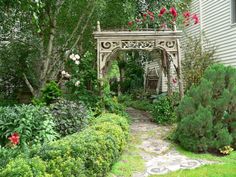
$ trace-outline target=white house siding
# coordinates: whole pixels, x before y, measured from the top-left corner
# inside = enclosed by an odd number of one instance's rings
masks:
[[[200,17],[200,24],[198,25],[192,26],[186,29],[186,34],[193,36],[199,36],[201,31],[203,32],[208,42],[216,48],[216,52],[215,57],[217,61],[226,65],[230,65],[236,67],[236,25],[232,25],[231,21],[231,0],[193,0],[192,5],[192,10],[197,13]],[[182,45],[184,46],[184,41],[186,39],[184,36]],[[203,46],[207,44],[203,40]]]

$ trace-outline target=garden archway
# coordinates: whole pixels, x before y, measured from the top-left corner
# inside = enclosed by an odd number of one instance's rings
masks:
[[[181,71],[181,58],[180,43],[180,39],[182,36],[182,31],[176,31],[178,30],[170,31],[151,31],[147,30],[143,31],[101,31],[100,23],[98,21],[97,27],[97,31],[93,33],[95,38],[97,41],[97,76],[99,80],[104,78],[106,68],[108,67],[108,63],[112,55],[118,51],[121,50],[125,51],[130,50],[145,50],[150,51],[158,49],[162,50],[171,57],[171,61],[172,61],[175,67],[176,73],[178,80],[179,92],[181,99],[184,93],[183,90],[183,81]]]

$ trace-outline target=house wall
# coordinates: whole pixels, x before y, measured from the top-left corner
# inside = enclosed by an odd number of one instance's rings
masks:
[[[192,5],[192,11],[196,13],[200,16],[200,24],[189,27],[184,31],[186,31],[184,35],[196,36],[200,36],[201,30],[209,43],[210,44],[206,45],[206,41],[202,41],[203,45],[204,46],[208,46],[212,47],[213,45],[216,49],[215,57],[217,61],[226,65],[230,65],[236,67],[236,24],[232,25],[231,12],[231,0],[193,0]],[[184,36],[182,45],[184,46],[184,41],[187,39]]]

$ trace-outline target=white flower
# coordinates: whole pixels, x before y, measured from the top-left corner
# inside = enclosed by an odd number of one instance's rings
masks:
[[[81,64],[80,63],[80,61],[76,60],[75,63],[77,65]]]
[[[78,61],[80,58],[81,57],[77,54],[76,53],[75,57]]]
[[[76,58],[74,54],[71,54],[70,57],[71,60],[76,61]]]
[[[77,81],[75,84],[76,88],[77,87],[80,85],[80,81]]]
[[[68,73],[67,73],[63,76],[66,78],[70,78],[72,76]]]
[[[61,74],[64,75],[66,74],[66,71],[62,71]]]

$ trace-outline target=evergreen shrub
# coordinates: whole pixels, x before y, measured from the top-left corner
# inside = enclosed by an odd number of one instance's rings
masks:
[[[203,152],[210,151],[219,152],[219,149],[228,146],[235,146],[236,142],[236,80],[236,69],[232,67],[227,67],[219,64],[215,64],[207,69],[204,74],[199,84],[192,86],[183,99],[178,107],[177,112],[179,123],[177,129],[175,133],[175,138],[185,149],[196,152]]]

